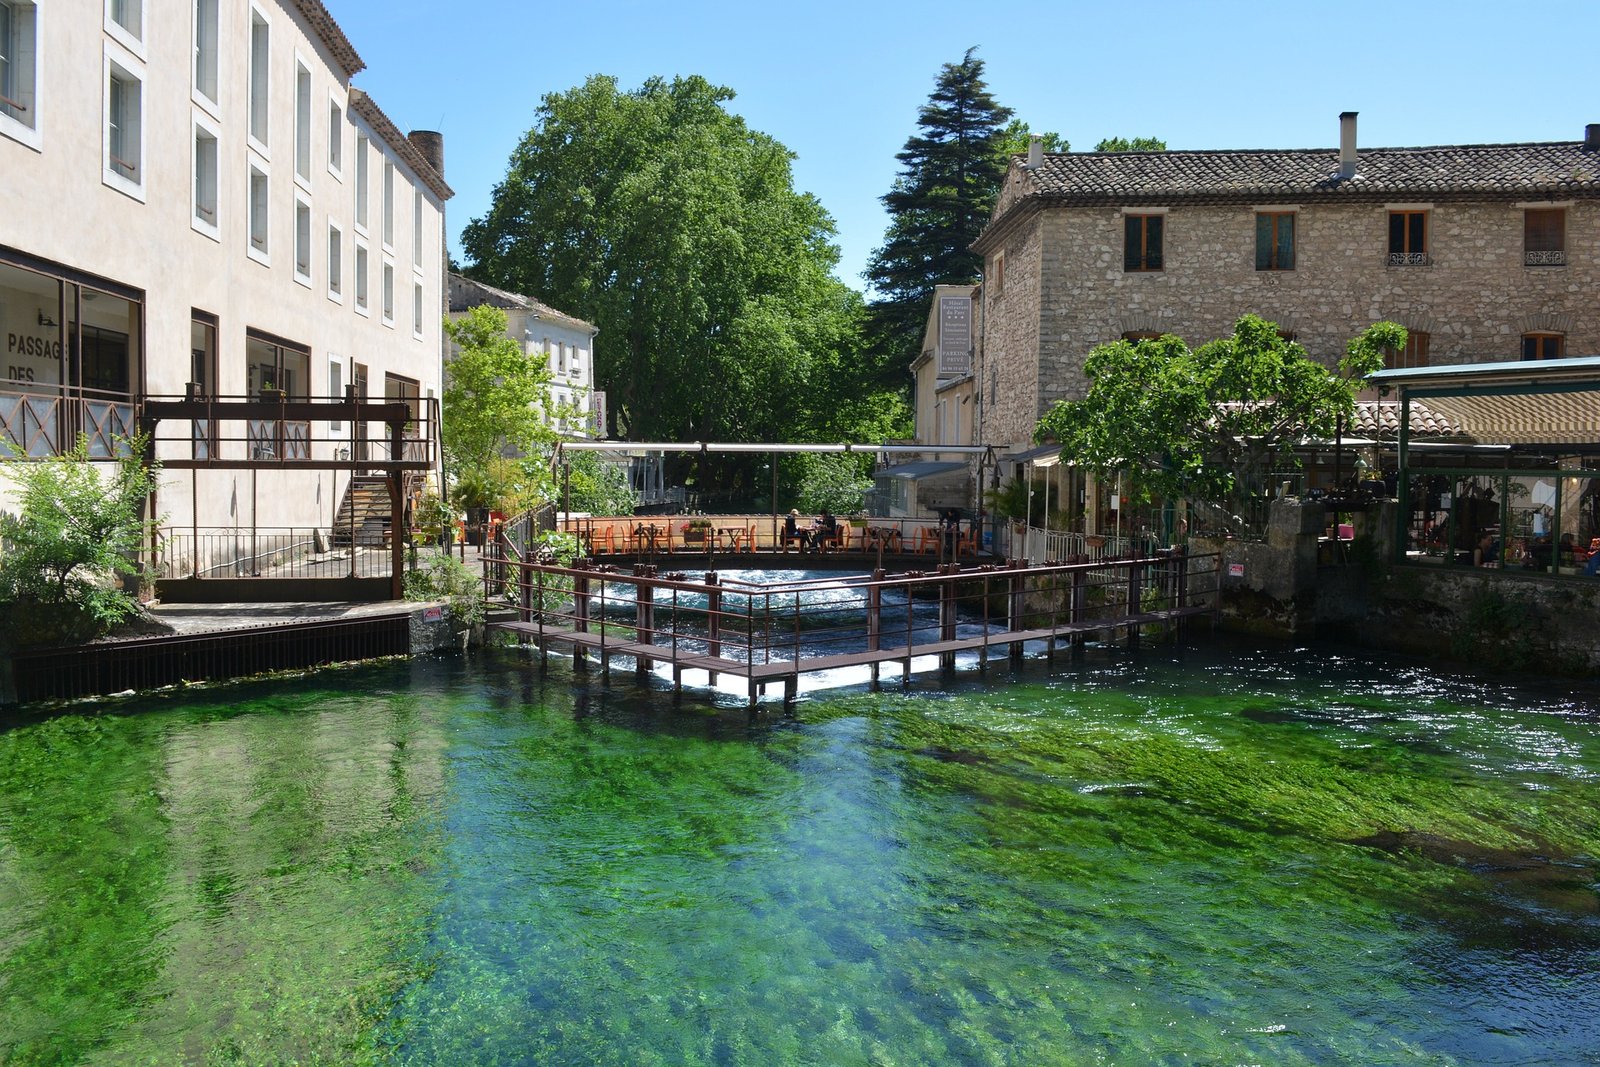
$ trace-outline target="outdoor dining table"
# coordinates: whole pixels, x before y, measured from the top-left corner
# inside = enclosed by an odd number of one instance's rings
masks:
[[[874,527],[870,526],[865,528],[866,538],[866,549],[881,548],[893,551],[900,551],[903,545],[902,532],[896,527]]]
[[[747,536],[748,532],[747,528],[743,526],[724,526],[716,529],[719,548],[725,548],[730,551],[737,552],[743,539]]]

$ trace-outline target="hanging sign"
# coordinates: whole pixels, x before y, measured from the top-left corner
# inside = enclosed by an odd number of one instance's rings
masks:
[[[589,429],[591,436],[597,439],[602,439],[606,437],[607,418],[607,394],[605,390],[593,390],[591,394],[591,423]]]

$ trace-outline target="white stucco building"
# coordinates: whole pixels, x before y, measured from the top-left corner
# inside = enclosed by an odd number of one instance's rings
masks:
[[[594,391],[593,344],[598,328],[582,320],[552,308],[533,297],[508,292],[453,273],[449,275],[449,314],[452,319],[462,318],[474,307],[487,305],[506,312],[508,335],[519,343],[527,357],[544,361],[551,374],[551,403],[557,414],[552,418],[553,428],[566,437],[605,437],[604,394]]]
[[[92,455],[109,456],[113,437],[133,429],[147,400],[158,397],[315,400],[354,392],[365,400],[408,400],[420,418],[406,433],[428,434],[441,377],[445,185],[439,134],[403,134],[351,80],[365,64],[319,0],[0,0],[0,343],[0,450],[45,456],[87,433]],[[284,468],[260,474],[231,468],[165,472],[157,506],[173,526],[327,526],[348,481],[385,428],[350,420],[255,421],[246,432],[163,426],[162,457],[279,458]]]

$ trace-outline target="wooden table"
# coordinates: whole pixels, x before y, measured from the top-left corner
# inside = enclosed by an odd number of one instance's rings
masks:
[[[900,551],[903,547],[903,539],[901,531],[896,527],[869,527],[865,528],[864,548],[870,550],[874,548],[880,548],[892,551]]]
[[[726,527],[719,527],[715,530],[719,549],[725,547],[728,551],[737,552],[741,544],[748,535],[748,529],[743,526],[730,526]]]

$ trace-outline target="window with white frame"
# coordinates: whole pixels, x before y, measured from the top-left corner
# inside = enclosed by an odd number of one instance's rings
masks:
[[[269,175],[252,161],[248,166],[248,253],[254,258],[266,263],[269,252]]]
[[[413,202],[412,249],[412,263],[420,269],[422,262],[422,236],[424,213],[424,197],[421,189],[414,189]]]
[[[215,237],[218,229],[218,203],[219,161],[218,138],[215,132],[196,122],[194,130],[193,165],[194,172],[193,221],[197,228]]]
[[[328,225],[328,256],[327,269],[329,298],[341,303],[343,298],[342,283],[342,253],[343,235],[342,230],[337,224],[330,221]]]
[[[218,76],[219,62],[219,0],[196,0],[194,12],[194,66],[193,75],[195,92],[213,104],[219,102]]]
[[[394,244],[395,218],[395,168],[393,163],[385,160],[382,181],[382,243],[387,248],[392,249]]]
[[[296,280],[309,286],[311,282],[312,238],[312,213],[310,203],[296,195],[295,203],[294,273]]]
[[[249,129],[249,137],[264,149],[269,145],[270,36],[270,26],[263,13],[252,5],[250,12]]]
[[[343,384],[343,358],[331,354],[328,366],[328,394],[331,399],[338,400],[343,398],[344,389]],[[328,430],[337,432],[342,430],[342,421],[330,420]]]
[[[38,62],[37,5],[29,0],[0,0],[0,131],[38,148],[37,78]]]
[[[382,267],[382,318],[384,323],[391,326],[394,324],[395,306],[395,273],[393,263],[386,260]]]
[[[312,138],[312,93],[310,69],[296,56],[295,67],[295,177],[305,183],[310,182],[311,172]]]
[[[105,129],[105,175],[108,183],[127,192],[137,193],[143,188],[142,82],[139,77],[108,54],[106,64]]]
[[[423,334],[424,300],[424,291],[422,283],[413,283],[414,336],[421,338]]]
[[[358,132],[355,143],[355,226],[359,232],[365,232],[368,226],[369,206],[369,138],[364,134]]]
[[[328,170],[337,177],[342,175],[343,155],[342,150],[344,126],[342,108],[337,99],[329,98],[328,145]]]
[[[142,0],[107,0],[106,5],[107,29],[125,42],[136,46],[144,40]]]
[[[360,314],[367,315],[369,304],[369,255],[367,247],[358,240],[355,246],[354,269],[354,286],[355,308]]]

